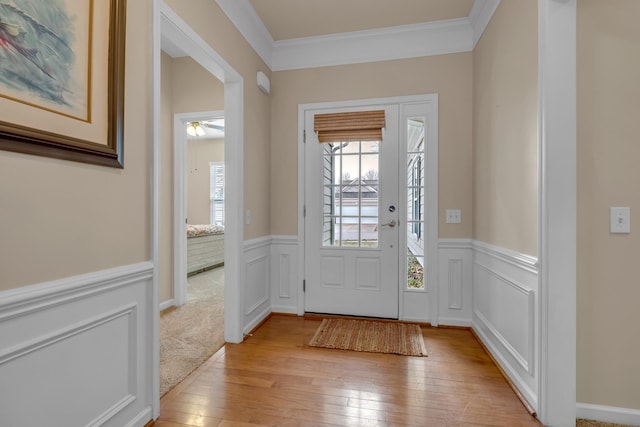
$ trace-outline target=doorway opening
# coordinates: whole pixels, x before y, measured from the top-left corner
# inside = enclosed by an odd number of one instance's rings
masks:
[[[160,394],[166,393],[224,345],[224,285],[225,281],[224,260],[225,224],[224,110],[195,113],[179,113],[174,115],[173,159],[174,253],[173,307],[162,311],[160,319]],[[223,100],[222,88],[215,90],[218,84],[214,77],[204,73],[197,73],[190,58],[173,59],[173,77],[184,84],[180,72],[187,63],[190,80],[199,80],[195,77],[200,75],[200,87],[209,86],[210,91],[202,90],[202,97],[213,104],[220,105]],[[176,105],[189,104],[184,100],[174,99]],[[183,87],[181,92],[189,92]],[[170,60],[165,58],[163,65]]]

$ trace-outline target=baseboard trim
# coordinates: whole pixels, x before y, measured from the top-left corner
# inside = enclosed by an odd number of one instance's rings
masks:
[[[259,315],[255,317],[253,321],[246,326],[244,333],[245,337],[250,334],[255,330],[259,328],[271,315],[271,311],[270,307],[265,308]]]
[[[481,327],[474,322],[471,330],[475,337],[482,346],[491,359],[515,393],[532,416],[537,416],[534,404],[537,405],[537,396],[527,387],[525,383],[516,373],[513,369],[506,361],[501,353],[497,349],[492,341],[484,333]],[[532,405],[526,396],[530,396],[531,401],[535,403]],[[510,371],[513,376],[509,375]]]
[[[440,317],[438,327],[456,327],[467,329],[472,329],[472,323],[471,319],[461,318],[454,318]]]
[[[270,312],[256,324],[247,332],[244,334],[243,341],[244,342],[247,338],[252,336],[256,331],[268,321],[274,314],[273,312]]]
[[[635,425],[640,426],[640,410],[592,404],[582,403],[576,403],[576,412],[577,418],[593,420],[598,421],[618,424]]]
[[[175,303],[175,299],[170,299],[160,304],[159,307],[160,312],[161,312],[166,309],[172,307],[176,305]]]
[[[507,374],[480,337],[474,328],[469,328],[474,337],[492,361],[513,391],[526,409],[532,417],[537,417],[536,411],[529,403],[516,385]]]
[[[152,407],[148,406],[134,419],[124,427],[140,427],[145,426],[143,427],[151,426],[155,424],[155,422],[152,418]]]
[[[296,306],[271,305],[271,309],[272,313],[284,314],[293,315],[298,315]]]

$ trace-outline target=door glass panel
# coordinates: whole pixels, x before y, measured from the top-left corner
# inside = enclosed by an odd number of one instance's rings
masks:
[[[425,196],[424,190],[425,186],[424,177],[424,137],[425,133],[424,118],[419,117],[408,119],[406,124],[407,128],[407,161],[406,165],[407,199],[407,260],[407,287],[411,289],[424,289],[425,285],[424,280],[424,216],[425,208],[424,204]]]
[[[379,164],[379,142],[346,142],[323,144],[323,246],[354,247],[378,248]]]

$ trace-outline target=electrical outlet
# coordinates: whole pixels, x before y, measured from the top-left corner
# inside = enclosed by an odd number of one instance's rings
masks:
[[[630,233],[630,207],[610,207],[610,233],[621,233],[625,234]]]
[[[461,210],[459,209],[447,209],[446,212],[446,223],[457,224],[461,223]]]

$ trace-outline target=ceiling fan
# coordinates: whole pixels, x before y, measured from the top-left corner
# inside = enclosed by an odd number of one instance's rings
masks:
[[[209,120],[187,122],[187,133],[189,136],[196,137],[205,136],[209,134],[210,137],[220,137],[224,136],[224,118],[217,118]],[[210,129],[209,133],[204,129]]]

